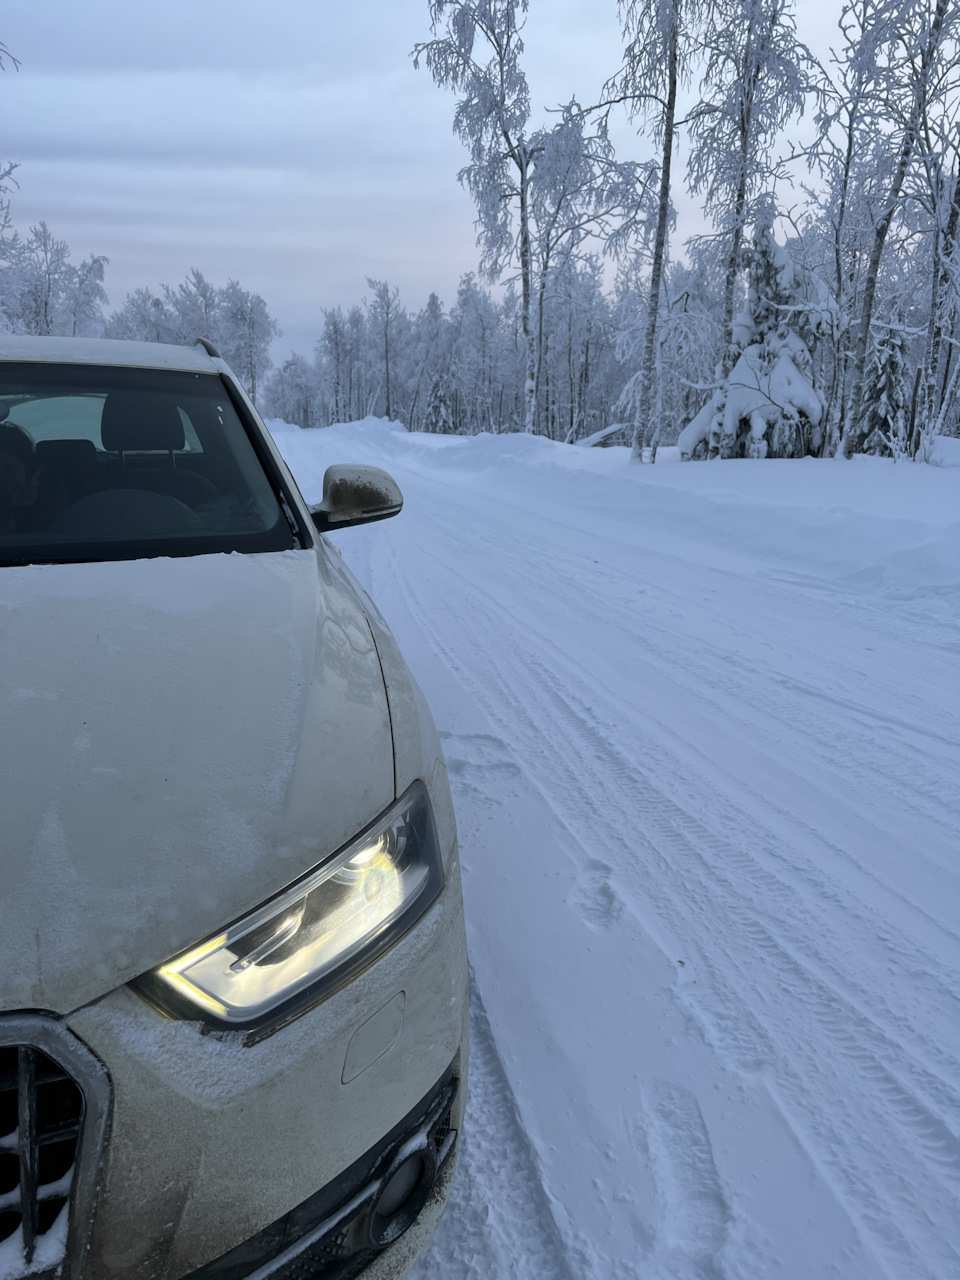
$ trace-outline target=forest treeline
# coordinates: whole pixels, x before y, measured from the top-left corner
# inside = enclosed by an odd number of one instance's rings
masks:
[[[467,152],[459,177],[476,203],[479,262],[447,307],[434,295],[412,314],[389,282],[370,279],[365,300],[322,312],[315,349],[267,371],[275,326],[263,301],[234,282],[216,290],[196,271],[178,287],[138,291],[107,316],[101,257],[72,268],[64,257],[57,303],[45,301],[52,254],[43,225],[19,237],[8,223],[0,230],[0,324],[27,332],[90,332],[188,341],[201,332],[219,342],[266,412],[312,427],[380,413],[415,430],[464,433],[525,430],[572,442],[618,428],[642,459],[676,442],[688,457],[794,456],[865,452],[922,458],[934,434],[960,435],[960,118],[960,6],[953,0],[845,0],[840,9],[830,58],[819,62],[799,37],[795,0],[619,0],[623,48],[597,103],[569,101],[536,125],[523,64],[527,0],[427,0],[432,37],[414,48],[414,62],[454,95],[453,126]],[[680,199],[699,207],[709,231],[676,245],[675,206]],[[609,128],[623,113],[636,130],[632,156],[616,155]]]

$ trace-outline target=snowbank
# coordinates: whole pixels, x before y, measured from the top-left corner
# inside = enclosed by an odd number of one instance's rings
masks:
[[[895,464],[892,460],[859,455],[851,459],[733,459],[688,466],[638,466],[625,446],[586,450],[522,433],[460,437],[406,432],[402,426],[377,418],[309,432],[281,428],[277,439],[309,502],[321,499],[324,468],[334,462],[367,462],[390,469],[391,464],[441,478],[482,477],[521,503],[534,485],[544,486],[587,526],[618,528],[624,520],[655,528],[664,545],[672,539],[699,543],[704,561],[719,564],[733,556],[747,556],[772,568],[824,573],[853,587],[886,589],[917,594],[960,589],[960,479],[952,469],[958,450],[944,449],[942,466]]]
[[[951,437],[935,436],[932,442],[928,461],[933,465],[944,467],[960,467],[960,439]]]

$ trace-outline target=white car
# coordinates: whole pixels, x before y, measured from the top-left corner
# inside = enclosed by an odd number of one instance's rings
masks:
[[[330,467],[319,507],[308,508],[250,400],[209,342],[192,349],[145,343],[0,337],[0,1277],[82,1280],[247,1280],[402,1276],[431,1238],[451,1187],[465,1097],[468,997],[465,940],[454,817],[442,754],[431,717],[386,625],[322,531],[397,514],[403,501],[392,479],[374,468]]]

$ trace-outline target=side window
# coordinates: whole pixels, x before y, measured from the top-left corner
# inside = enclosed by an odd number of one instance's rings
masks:
[[[91,440],[98,449],[101,447],[100,424],[104,400],[103,394],[82,396],[48,396],[11,404],[7,421],[24,429],[35,443],[51,439]]]
[[[184,442],[184,452],[203,453],[203,447],[195,428],[188,414],[182,407],[178,407],[178,411],[183,424],[185,441]]]

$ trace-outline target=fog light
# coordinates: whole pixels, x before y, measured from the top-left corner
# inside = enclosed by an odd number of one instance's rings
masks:
[[[408,1202],[420,1183],[423,1170],[423,1162],[419,1154],[411,1157],[400,1166],[389,1180],[380,1195],[375,1211],[378,1218],[387,1219],[398,1213]]]
[[[401,1150],[397,1155],[397,1162],[387,1172],[377,1201],[367,1220],[368,1239],[374,1248],[383,1249],[400,1237],[414,1222],[426,1203],[437,1177],[436,1164],[432,1149],[415,1151],[404,1157]]]

